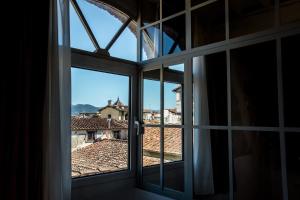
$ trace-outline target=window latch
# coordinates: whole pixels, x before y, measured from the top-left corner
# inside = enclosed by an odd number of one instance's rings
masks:
[[[141,135],[144,134],[144,127],[142,126],[143,122],[140,122],[136,120],[134,123],[134,127],[135,127],[137,131],[137,135]]]

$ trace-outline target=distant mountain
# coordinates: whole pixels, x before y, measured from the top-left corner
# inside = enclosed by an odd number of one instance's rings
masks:
[[[88,104],[75,104],[77,105],[72,105],[71,110],[72,115],[78,115],[80,113],[96,113],[99,109],[99,107],[96,107],[92,105]]]

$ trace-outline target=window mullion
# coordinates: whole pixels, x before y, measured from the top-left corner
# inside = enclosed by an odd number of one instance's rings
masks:
[[[113,37],[110,42],[109,42],[105,48],[107,51],[108,51],[119,37],[123,32],[128,25],[132,20],[131,18],[128,18],[126,22],[124,23]]]

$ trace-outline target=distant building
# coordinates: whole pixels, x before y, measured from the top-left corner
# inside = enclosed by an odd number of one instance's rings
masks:
[[[164,112],[164,123],[173,124],[180,124],[181,122],[181,113],[177,112],[177,110],[175,109],[165,109]]]
[[[108,104],[106,106],[99,109],[99,113],[97,113],[101,116],[99,117],[112,119],[119,120],[128,120],[128,106],[126,106],[121,102],[119,98],[118,98],[116,102],[113,105],[111,100],[108,100]]]
[[[71,121],[72,139],[72,149],[75,149],[81,146],[84,146],[88,144],[93,143],[100,140],[107,139],[113,139],[128,140],[128,121],[96,117],[92,118],[88,118],[72,117]]]
[[[182,103],[182,89],[181,85],[178,85],[175,89],[171,90],[176,93],[176,111],[177,113],[181,113]]]

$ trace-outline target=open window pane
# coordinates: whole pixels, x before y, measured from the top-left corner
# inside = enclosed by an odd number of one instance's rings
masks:
[[[227,76],[226,53],[221,51],[220,53],[210,54],[210,55],[194,57],[193,60],[193,83],[194,113],[194,125],[227,125]]]
[[[74,48],[80,49],[92,52],[96,50],[96,49],[89,37],[89,36],[84,27],[72,4],[70,2],[70,35],[71,47]]]
[[[160,128],[158,127],[145,127],[145,131],[143,135],[143,182],[145,183],[149,183],[153,184],[160,185],[160,133]]]
[[[192,48],[208,44],[225,40],[225,0],[219,0],[204,6],[192,11],[191,14],[192,39]]]
[[[159,55],[160,42],[159,35],[159,24],[153,26],[142,30],[141,36],[142,42],[142,61],[154,58],[157,58]]]
[[[233,154],[234,186],[235,200],[254,200],[252,199],[261,200],[269,199],[276,200],[282,200],[281,170],[280,151],[279,133],[275,132],[257,132],[237,131],[233,131]]]
[[[143,72],[143,120],[145,124],[160,124],[161,117],[160,108],[161,110],[160,99],[160,69],[155,69],[157,70],[154,70]]]
[[[128,169],[128,117],[129,77],[76,68],[73,67],[71,72],[72,78],[72,116],[71,120],[72,140],[72,177],[78,177],[117,171]]]
[[[280,0],[280,23],[282,24],[286,24],[290,23],[299,22],[300,20],[300,11],[299,13],[300,7],[300,0]]]
[[[232,110],[232,125],[253,126],[270,126],[274,127],[278,126],[278,104],[277,81],[276,49],[276,45],[275,41],[271,41],[236,49],[230,51],[231,67],[231,96],[232,102],[231,106]]]
[[[169,67],[164,68],[164,124],[174,124],[181,125],[183,122],[183,95],[184,71],[172,70],[173,66],[169,66]],[[176,68],[184,69],[184,64],[179,64],[181,65],[174,65],[175,69]]]
[[[164,187],[170,188],[179,191],[184,191],[184,172],[183,151],[183,130],[180,128],[164,128]]]
[[[167,21],[163,22],[163,55],[166,55],[183,51],[186,49],[186,42],[185,23],[185,15],[180,15],[182,16],[176,17]]]
[[[126,20],[128,19],[128,17],[112,8],[111,6],[107,6],[107,5],[100,2],[84,0],[77,0],[78,4],[84,15],[99,44],[101,48],[105,48],[107,44],[108,44],[115,34]]]
[[[255,0],[248,1],[240,0],[229,0],[229,22],[230,38],[236,37],[261,31],[269,29],[274,26],[275,18],[275,11],[274,0],[263,0],[265,1]]]
[[[185,0],[162,0],[162,17],[164,18],[177,13],[181,11],[185,10]]]
[[[120,58],[128,60],[135,61],[137,60],[137,41],[136,34],[132,28],[130,27],[133,27],[129,25],[129,27],[127,27],[119,37],[112,47],[109,50],[110,55],[114,57]]]

